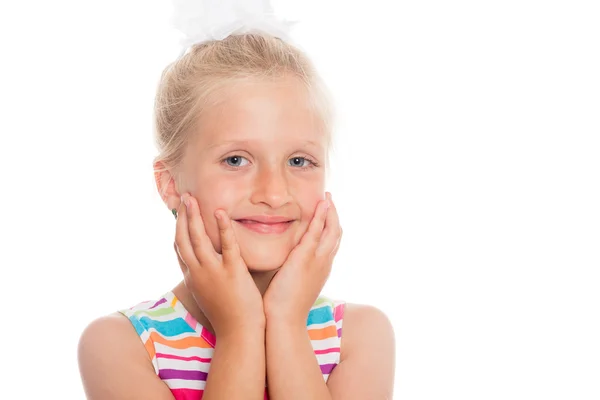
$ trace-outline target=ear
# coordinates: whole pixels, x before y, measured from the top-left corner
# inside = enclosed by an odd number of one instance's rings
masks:
[[[180,188],[177,187],[177,180],[173,172],[161,161],[156,161],[153,166],[155,181],[157,189],[161,198],[170,210],[179,207],[181,200]]]

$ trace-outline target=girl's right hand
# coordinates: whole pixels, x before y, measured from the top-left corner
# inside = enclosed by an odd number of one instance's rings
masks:
[[[262,297],[240,254],[240,250],[234,235],[231,220],[223,210],[217,210],[215,214],[220,232],[222,255],[217,252],[206,232],[197,201],[193,196],[185,194],[182,198],[182,203],[179,208],[176,225],[175,248],[186,286],[211,324],[217,337],[243,332],[248,329],[253,329],[258,326],[264,327],[265,319]]]

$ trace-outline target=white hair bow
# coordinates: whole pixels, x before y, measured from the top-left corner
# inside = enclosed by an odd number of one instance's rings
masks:
[[[233,34],[241,34],[259,31],[267,33],[284,40],[289,41],[290,27],[297,21],[286,21],[278,19],[274,14],[269,0],[173,0],[174,11],[172,21],[174,28],[183,33],[184,37],[181,42],[183,54],[191,45],[210,40],[221,40]]]

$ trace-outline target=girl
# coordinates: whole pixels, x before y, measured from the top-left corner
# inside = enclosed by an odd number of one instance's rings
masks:
[[[374,307],[336,302],[320,295],[340,243],[342,232],[331,194],[323,192],[331,137],[331,117],[324,88],[309,59],[290,43],[265,32],[253,32],[197,43],[163,72],[155,103],[156,138],[160,153],[154,165],[157,188],[165,204],[176,215],[175,254],[184,277],[181,283],[159,298],[93,321],[81,335],[78,353],[82,380],[88,399],[344,399],[391,399],[394,373],[394,333],[387,317]]]

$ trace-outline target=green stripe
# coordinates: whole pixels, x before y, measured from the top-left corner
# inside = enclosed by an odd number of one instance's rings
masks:
[[[324,296],[319,296],[313,305],[312,308],[316,308],[320,307],[324,305],[328,305],[332,307],[333,307],[333,302],[328,298]]]
[[[174,308],[172,307],[163,307],[165,308],[161,308],[150,310],[143,310],[135,311],[133,314],[137,316],[144,315],[155,317],[167,315],[175,312]]]

